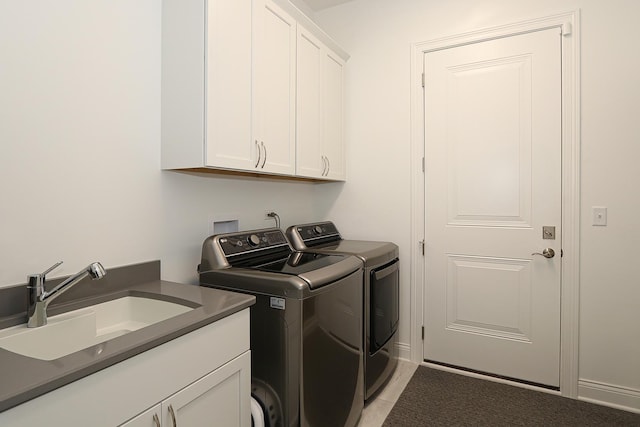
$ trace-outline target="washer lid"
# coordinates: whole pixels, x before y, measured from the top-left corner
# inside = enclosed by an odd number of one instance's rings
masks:
[[[298,275],[339,263],[344,260],[345,256],[337,254],[328,254],[304,252],[293,252],[288,257],[268,262],[262,264],[246,265],[243,267],[251,268],[263,271],[294,275]]]
[[[330,255],[326,257],[314,257],[315,261],[311,261],[297,266],[283,266],[265,265],[263,270],[260,266],[242,266],[234,265],[226,267],[200,271],[200,284],[202,285],[269,295],[303,299],[311,295],[313,290],[334,284],[349,276],[357,275],[357,280],[362,281],[363,267],[362,261],[357,257],[346,255]],[[319,267],[318,263],[324,263],[328,260],[331,260],[330,264],[323,267]],[[283,269],[289,270],[283,273]],[[313,253],[308,255],[313,257]]]

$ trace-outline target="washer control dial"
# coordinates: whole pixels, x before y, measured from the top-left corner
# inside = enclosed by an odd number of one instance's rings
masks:
[[[250,246],[254,247],[259,245],[261,241],[261,239],[255,234],[253,234],[247,237],[247,242],[248,242]]]
[[[322,232],[323,231],[320,225],[316,225],[315,227],[314,225],[313,231],[315,234],[320,235]]]

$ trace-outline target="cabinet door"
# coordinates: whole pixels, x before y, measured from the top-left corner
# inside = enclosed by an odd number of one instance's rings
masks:
[[[325,176],[330,179],[343,180],[346,178],[345,150],[343,133],[344,129],[343,124],[344,116],[343,95],[344,89],[343,76],[344,62],[330,51],[326,51],[323,57],[323,69],[322,73],[323,77],[322,91],[323,107],[323,152],[328,164]]]
[[[254,110],[253,134],[254,146],[260,148],[259,171],[282,174],[295,174],[295,59],[296,23],[294,19],[270,0],[254,0],[253,30],[254,86],[253,106]]]
[[[296,114],[296,175],[300,176],[322,178],[326,170],[326,162],[322,148],[323,133],[322,79],[323,56],[325,53],[321,43],[302,27],[298,25],[297,50],[297,91]]]
[[[320,41],[299,25],[297,44],[297,130],[296,175],[324,179],[345,180],[345,160],[343,132],[343,74],[344,62]]]
[[[119,427],[162,427],[161,418],[161,404],[158,404],[153,407],[142,413],[125,423]]]
[[[206,11],[206,96],[206,132],[205,155],[207,166],[255,171],[258,153],[251,137],[251,109],[252,95],[251,90],[252,44],[252,6],[250,1],[226,0],[208,0]]]
[[[250,375],[250,352],[248,351],[241,355],[162,402],[162,417],[164,426],[197,427],[208,425],[223,427],[251,426],[250,405],[251,382]]]
[[[257,153],[251,138],[251,129],[252,7],[251,0],[162,0],[162,167],[166,169],[194,168],[204,166],[244,170],[254,170],[257,162]]]

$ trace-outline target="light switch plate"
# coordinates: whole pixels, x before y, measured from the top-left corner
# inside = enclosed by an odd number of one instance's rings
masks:
[[[607,224],[607,208],[605,207],[597,206],[593,206],[592,209],[592,216],[593,218],[592,225],[597,226],[606,226]]]

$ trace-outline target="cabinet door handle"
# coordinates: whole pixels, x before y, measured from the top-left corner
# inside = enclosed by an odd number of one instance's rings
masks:
[[[257,151],[258,156],[257,161],[254,167],[254,168],[258,168],[259,163],[260,165],[261,155],[261,150],[259,145],[258,140],[255,140],[255,143]]]
[[[327,170],[325,176],[328,176],[330,172],[330,162],[329,158],[325,156],[327,163]]]
[[[155,427],[161,427],[158,415],[156,414],[158,413],[154,413],[153,418],[153,420]]]
[[[173,408],[171,404],[170,404],[168,408],[169,414],[170,414],[172,419],[172,423],[173,427],[177,427],[177,423],[175,413]]]
[[[325,176],[326,166],[326,159],[324,155],[321,156],[321,157],[323,165],[322,164],[322,169],[321,176]]]
[[[265,165],[267,158],[267,151],[266,147],[263,142],[264,141],[261,141],[261,145],[264,150],[264,159],[262,164],[261,167],[263,169]]]

